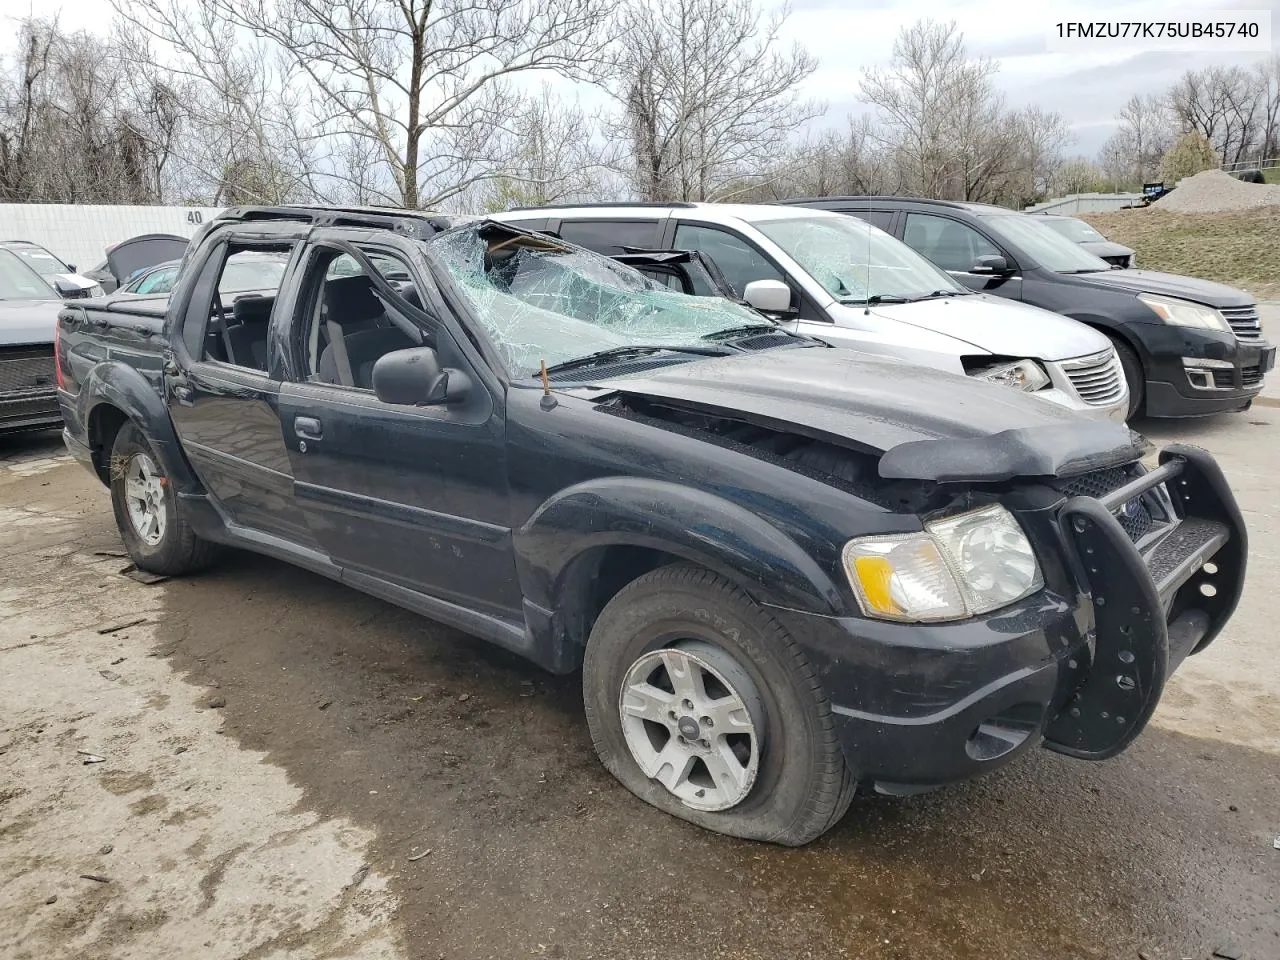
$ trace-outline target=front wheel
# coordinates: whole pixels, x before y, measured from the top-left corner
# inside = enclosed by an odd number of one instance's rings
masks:
[[[112,448],[110,464],[110,486],[113,510],[124,547],[138,569],[165,575],[179,575],[204,567],[213,557],[217,547],[194,533],[168,478],[146,438],[134,424],[126,423],[116,435]]]
[[[1119,340],[1112,341],[1119,358],[1128,389],[1129,403],[1126,420],[1130,420],[1143,412],[1145,396],[1145,377],[1141,361],[1133,349]]]
[[[604,766],[631,792],[661,810],[719,833],[797,846],[817,838],[840,819],[852,799],[855,784],[835,734],[830,706],[805,655],[780,624],[738,587],[703,568],[680,564],[654,570],[627,585],[607,604],[592,629],[583,666],[584,701],[593,743]]]

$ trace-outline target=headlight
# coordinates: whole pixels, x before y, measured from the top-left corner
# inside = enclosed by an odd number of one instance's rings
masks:
[[[96,284],[87,289],[86,296],[92,298],[102,297],[105,296],[105,292],[101,286]]]
[[[1231,328],[1221,313],[1214,309],[1194,302],[1173,298],[1144,294],[1139,294],[1137,298],[1164,320],[1176,325],[1231,332]]]
[[[973,374],[976,378],[1028,392],[1033,392],[1048,386],[1051,382],[1048,375],[1036,361],[1029,359],[1024,359],[1011,363],[1000,364],[984,369],[976,370]]]
[[[927,523],[923,533],[859,538],[847,543],[842,554],[847,577],[864,614],[881,619],[916,622],[962,619],[999,609],[1038,590],[1044,584],[1031,546],[1016,519],[1001,506],[995,505]]]

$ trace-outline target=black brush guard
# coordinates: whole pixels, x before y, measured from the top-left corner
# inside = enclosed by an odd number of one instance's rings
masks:
[[[1077,579],[1093,603],[1093,659],[1085,679],[1045,729],[1045,747],[1079,759],[1101,760],[1119,753],[1143,730],[1161,698],[1166,681],[1186,656],[1204,649],[1217,635],[1235,610],[1244,584],[1248,539],[1238,506],[1215,460],[1203,449],[1175,443],[1161,452],[1157,468],[1101,497],[1072,497],[1060,508],[1059,523]],[[1141,554],[1114,516],[1115,511],[1164,482],[1181,522]]]

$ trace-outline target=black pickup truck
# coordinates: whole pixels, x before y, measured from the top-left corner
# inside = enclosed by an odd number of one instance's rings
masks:
[[[58,380],[67,447],[109,487],[122,540],[139,567],[173,575],[197,570],[224,544],[272,555],[480,636],[561,674],[581,669],[586,718],[601,761],[631,791],[662,810],[723,833],[792,845],[813,840],[840,819],[857,787],[902,796],[982,773],[1039,744],[1081,759],[1112,757],[1139,735],[1181,659],[1210,643],[1234,611],[1243,583],[1247,542],[1240,514],[1215,462],[1198,448],[1171,446],[1146,470],[1146,443],[1122,425],[1085,419],[1002,387],[854,353],[785,332],[738,303],[684,296],[626,266],[549,237],[483,219],[461,222],[410,212],[302,208],[236,208],[205,226],[192,241],[171,297],[103,299],[66,305],[58,321]],[[229,264],[266,251],[289,257],[279,288],[222,299],[218,280]]]

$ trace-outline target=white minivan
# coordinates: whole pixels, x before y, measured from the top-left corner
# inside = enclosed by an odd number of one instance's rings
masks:
[[[712,259],[739,297],[795,331],[819,337],[827,342],[1005,384],[1092,416],[1123,421],[1128,407],[1128,392],[1119,360],[1108,338],[1084,324],[1049,311],[968,290],[903,243],[864,221],[830,212],[785,206],[692,203],[612,204],[526,209],[495,215],[495,219],[553,235],[609,256],[635,250],[695,250]]]

